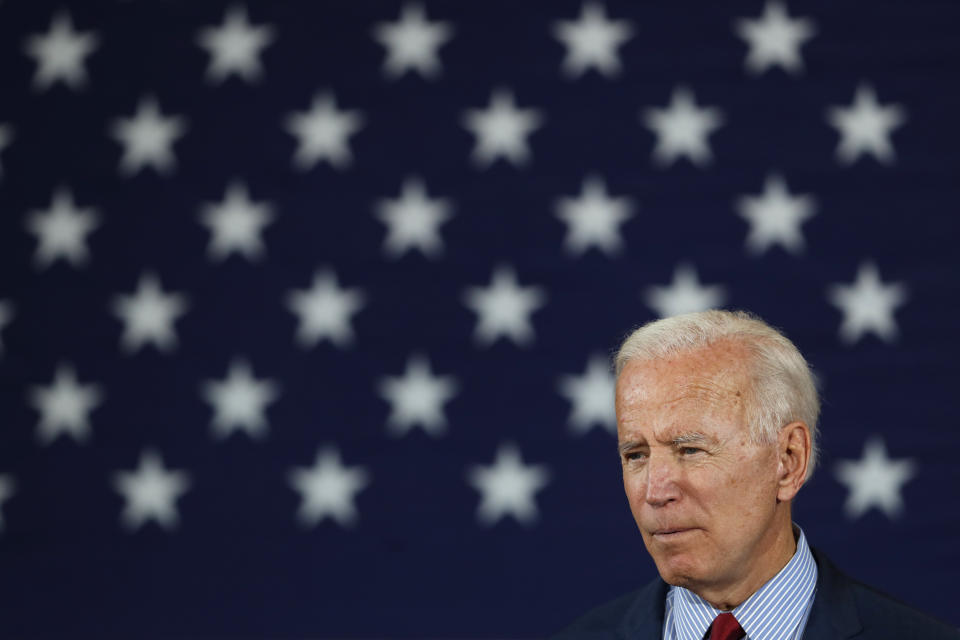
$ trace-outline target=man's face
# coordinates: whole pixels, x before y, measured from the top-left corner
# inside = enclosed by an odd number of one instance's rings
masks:
[[[746,353],[736,344],[721,344],[658,361],[630,361],[622,370],[617,383],[616,408],[624,487],[630,506],[648,550],[664,581],[699,592],[722,590],[751,582],[761,575],[761,583],[783,566],[776,547],[784,525],[789,529],[789,510],[777,509],[777,447],[752,444],[745,417],[749,393]]]

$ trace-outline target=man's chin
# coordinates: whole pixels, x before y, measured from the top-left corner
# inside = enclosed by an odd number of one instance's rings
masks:
[[[691,557],[679,554],[665,557],[654,557],[656,566],[661,578],[670,585],[688,588],[702,580],[703,567]]]

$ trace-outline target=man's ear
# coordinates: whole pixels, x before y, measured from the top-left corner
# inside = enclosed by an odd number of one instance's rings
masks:
[[[792,499],[804,483],[811,455],[811,445],[810,430],[804,422],[796,421],[783,427],[779,432],[777,450],[779,464],[778,469],[778,492],[777,497],[779,501],[787,501]]]

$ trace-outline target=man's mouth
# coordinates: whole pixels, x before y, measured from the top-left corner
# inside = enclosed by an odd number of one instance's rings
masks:
[[[665,528],[661,529],[653,530],[652,534],[655,539],[666,540],[677,538],[686,533],[692,532],[696,528]]]

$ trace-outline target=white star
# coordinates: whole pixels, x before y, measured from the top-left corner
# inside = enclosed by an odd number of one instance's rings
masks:
[[[566,48],[566,55],[562,64],[562,68],[565,74],[571,77],[578,77],[590,68],[594,68],[600,73],[607,76],[615,76],[620,73],[621,65],[616,49],[632,37],[633,29],[629,21],[623,20],[607,20],[604,5],[593,2],[587,2],[582,5],[580,17],[577,21],[555,21],[552,31],[554,36],[562,42]]]
[[[615,381],[608,360],[597,353],[590,358],[585,372],[582,376],[568,375],[561,377],[558,386],[559,392],[571,402],[572,406],[569,422],[572,431],[578,435],[586,433],[594,426],[600,426],[612,433],[616,433],[616,420],[614,400]]]
[[[127,353],[132,353],[148,343],[152,343],[159,350],[168,351],[176,346],[177,338],[173,325],[176,319],[187,311],[187,297],[178,293],[164,293],[156,276],[147,273],[142,275],[139,281],[137,291],[131,295],[117,295],[113,303],[113,311],[124,323],[124,331],[121,341],[121,346]]]
[[[874,436],[867,440],[864,446],[862,457],[859,461],[841,460],[835,464],[835,473],[837,480],[846,486],[849,492],[844,507],[848,519],[856,519],[874,507],[884,512],[890,520],[898,517],[903,509],[902,486],[916,474],[916,466],[912,459],[900,459],[896,460],[888,458],[886,448],[882,438]]]
[[[434,78],[442,71],[437,49],[452,37],[453,29],[448,22],[428,22],[423,7],[420,3],[409,3],[402,6],[400,18],[397,22],[385,22],[377,23],[372,30],[374,39],[387,49],[387,57],[384,63],[384,73],[388,78],[397,79],[408,71],[417,71],[425,78]]]
[[[791,195],[782,176],[774,174],[767,177],[763,193],[759,196],[743,196],[737,199],[736,208],[740,216],[748,221],[750,228],[746,241],[747,250],[756,255],[763,253],[777,243],[786,250],[794,254],[802,253],[805,244],[800,225],[814,215],[816,207],[814,198],[809,195]]]
[[[549,483],[550,473],[544,465],[524,465],[519,449],[512,442],[499,445],[494,463],[489,466],[475,465],[467,471],[467,480],[481,495],[481,501],[477,510],[477,518],[484,525],[491,526],[506,516],[511,516],[521,524],[530,525],[536,522],[538,515],[534,494]]]
[[[558,199],[555,205],[556,214],[567,226],[565,245],[567,252],[574,255],[580,255],[592,246],[610,255],[614,255],[622,251],[623,243],[619,225],[632,216],[633,204],[628,197],[610,197],[602,180],[596,177],[589,177],[584,180],[580,198],[571,198],[565,197]]]
[[[387,235],[384,244],[384,251],[390,258],[398,258],[411,249],[418,249],[428,258],[435,258],[442,252],[443,244],[438,227],[452,217],[450,200],[440,198],[432,199],[427,197],[426,188],[421,180],[409,177],[402,185],[400,198],[394,200],[384,199],[379,201],[376,206],[376,217],[388,226]]]
[[[720,307],[724,303],[726,296],[724,288],[718,285],[701,285],[696,270],[690,265],[681,264],[676,267],[672,283],[667,286],[656,286],[648,287],[644,296],[646,304],[652,308],[663,318]]]
[[[249,197],[246,184],[239,182],[228,185],[222,202],[215,204],[206,204],[201,211],[201,222],[211,230],[211,239],[208,248],[208,256],[214,260],[223,260],[234,251],[252,261],[261,258],[264,252],[264,245],[261,236],[265,227],[274,220],[273,208],[269,203],[263,202],[255,203]]]
[[[14,316],[14,304],[8,300],[0,300],[0,331],[1,333],[12,320]],[[1,356],[4,350],[4,345],[2,339],[2,335],[0,335],[0,354]]]
[[[361,290],[340,288],[335,273],[325,268],[315,274],[311,290],[293,290],[287,297],[287,307],[298,316],[300,322],[296,338],[303,348],[313,347],[322,339],[328,339],[339,347],[349,346],[353,340],[353,332],[351,324],[351,316],[365,306],[365,296]]]
[[[7,124],[0,124],[0,152],[1,154],[8,145],[12,142],[14,135],[14,131],[13,127]],[[3,176],[3,168],[1,163],[0,166],[0,176]]]
[[[274,41],[274,28],[268,25],[254,26],[249,23],[246,10],[243,6],[234,6],[227,11],[222,26],[202,29],[197,38],[197,44],[207,50],[211,57],[207,72],[207,80],[215,83],[222,82],[233,73],[249,82],[258,81],[262,74],[262,67],[259,57],[263,49]]]
[[[82,385],[78,383],[73,367],[61,365],[56,368],[53,383],[48,387],[38,386],[31,389],[28,397],[31,404],[41,415],[38,425],[38,438],[42,444],[49,444],[62,434],[69,435],[79,442],[85,442],[90,436],[89,413],[102,402],[103,394],[99,386],[94,384]]]
[[[505,336],[521,346],[529,344],[534,338],[534,331],[529,316],[545,303],[546,296],[542,288],[534,286],[524,287],[519,286],[514,270],[510,267],[500,266],[494,270],[490,287],[469,287],[464,293],[464,304],[479,315],[475,333],[475,340],[483,345],[490,345],[501,336]]]
[[[319,449],[313,468],[293,468],[288,475],[288,480],[291,486],[301,494],[301,503],[297,516],[303,526],[310,527],[329,517],[343,527],[354,526],[358,516],[355,504],[356,494],[370,483],[370,474],[362,467],[347,467],[342,464],[339,451],[335,448],[327,447]]]
[[[502,89],[492,91],[490,106],[486,109],[471,109],[466,111],[462,121],[463,126],[471,131],[477,139],[471,156],[475,164],[484,169],[501,157],[518,166],[526,164],[531,156],[526,137],[543,124],[543,118],[537,109],[517,109],[512,92]]]
[[[682,156],[686,156],[693,164],[700,166],[708,164],[713,158],[707,139],[711,132],[723,124],[724,119],[720,110],[713,107],[700,108],[695,104],[693,95],[686,87],[679,87],[673,90],[670,104],[666,109],[650,108],[645,110],[642,118],[645,125],[656,133],[657,141],[653,153],[653,160],[662,166],[669,165]]]
[[[907,121],[906,110],[896,104],[883,106],[878,103],[875,92],[870,85],[860,84],[856,91],[853,104],[849,107],[830,107],[827,112],[827,121],[839,131],[841,138],[836,151],[838,161],[844,164],[851,164],[865,153],[871,154],[878,161],[884,164],[892,164],[896,157],[890,138],[893,130]]]
[[[787,13],[786,6],[777,0],[767,0],[762,17],[755,19],[742,18],[735,21],[734,31],[749,45],[750,49],[745,62],[747,70],[754,74],[760,74],[773,66],[780,65],[786,72],[795,73],[803,71],[803,60],[800,54],[800,46],[816,34],[815,24],[807,18],[791,19]]]
[[[4,521],[2,508],[7,500],[15,494],[15,482],[12,476],[8,475],[0,475],[0,531],[2,531],[4,527]]]
[[[439,436],[445,432],[447,422],[443,410],[443,405],[457,394],[457,384],[454,376],[433,376],[429,362],[425,357],[417,355],[411,357],[408,361],[405,373],[401,376],[383,378],[379,383],[379,394],[391,404],[391,412],[388,418],[388,427],[393,435],[402,436],[418,425],[431,436]]]
[[[352,161],[352,154],[348,144],[348,138],[364,126],[364,118],[359,111],[342,111],[337,109],[334,96],[329,93],[319,93],[314,97],[310,110],[305,112],[297,112],[288,116],[285,124],[287,131],[297,138],[298,146],[293,159],[294,166],[300,170],[308,170],[314,167],[318,161],[325,160],[332,166],[339,169],[349,166]]]
[[[159,173],[168,174],[176,167],[176,160],[172,148],[174,141],[183,135],[186,129],[186,120],[179,116],[163,116],[155,99],[150,97],[140,99],[136,115],[131,118],[117,118],[111,128],[111,134],[123,145],[124,150],[119,167],[121,174],[131,176],[149,165]]]
[[[115,472],[113,483],[115,490],[123,495],[125,504],[121,517],[122,524],[130,531],[137,529],[150,520],[167,529],[174,529],[178,525],[179,517],[175,501],[190,488],[190,475],[183,471],[166,470],[159,454],[151,450],[146,450],[141,455],[139,466],[134,472]]]
[[[907,288],[901,283],[884,284],[880,279],[878,270],[875,264],[868,261],[860,265],[855,282],[850,285],[835,284],[828,289],[828,300],[842,311],[844,317],[840,330],[840,338],[848,344],[856,343],[866,332],[871,332],[884,341],[891,342],[897,338],[898,330],[894,315],[895,309],[907,300]]]
[[[249,364],[242,360],[234,360],[230,365],[227,377],[222,381],[206,381],[202,387],[202,394],[205,400],[214,407],[214,415],[212,425],[215,437],[222,440],[235,431],[243,431],[253,438],[261,438],[266,435],[268,424],[265,414],[266,405],[274,401],[279,394],[279,385],[272,380],[254,378]]]
[[[74,204],[71,192],[66,189],[59,189],[54,193],[50,209],[43,211],[35,211],[27,214],[26,229],[37,236],[38,244],[34,259],[35,264],[42,269],[61,258],[77,267],[84,266],[89,256],[85,237],[99,225],[99,217],[93,208],[79,208]]]
[[[60,81],[74,89],[82,88],[86,84],[87,74],[84,66],[85,58],[98,47],[99,37],[93,32],[78,32],[74,30],[70,15],[65,12],[58,12],[52,19],[50,29],[46,34],[29,36],[23,50],[36,61],[37,69],[33,79],[34,88],[42,90],[48,89],[55,81]]]

